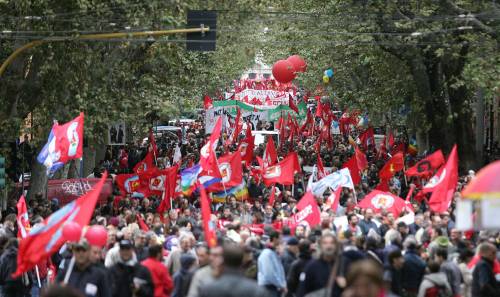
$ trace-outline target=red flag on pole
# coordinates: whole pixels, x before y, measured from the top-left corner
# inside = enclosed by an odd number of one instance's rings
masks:
[[[272,185],[274,186],[272,186],[270,195],[269,200],[269,205],[274,205],[275,199],[275,184]]]
[[[207,110],[213,107],[213,102],[211,98],[209,97],[211,96],[205,95],[204,98],[204,109]]]
[[[352,179],[354,184],[357,185],[361,182],[361,178],[358,167],[358,163],[354,154],[348,161],[343,164],[342,168],[348,168],[350,172],[351,176]]]
[[[300,168],[298,165],[298,159],[297,155],[294,151],[293,153],[291,153],[285,158],[280,162],[275,165],[269,166],[268,167],[264,166],[261,170],[264,183],[267,186],[277,183],[284,185],[292,185],[294,181],[294,175],[296,171],[300,172]]]
[[[361,171],[365,170],[368,166],[368,164],[366,156],[363,152],[356,147],[355,148],[355,155],[358,168]]]
[[[396,172],[403,170],[404,166],[404,161],[403,154],[401,153],[397,153],[389,160],[387,162],[379,172],[379,177],[382,179],[389,179],[393,177]]]
[[[320,211],[317,203],[314,196],[311,192],[307,192],[301,199],[297,204],[296,208],[300,211],[293,216],[294,225],[296,225],[304,221],[308,223],[310,227],[314,227],[320,223]]]
[[[331,193],[327,200],[327,204],[329,204],[331,209],[335,212],[336,212],[340,201],[340,197],[342,192],[342,187],[338,187],[335,191]]]
[[[418,162],[418,163],[404,172],[408,176],[420,176],[424,177],[429,176],[433,174],[435,170],[445,163],[443,154],[441,150],[437,150],[437,151],[428,156],[424,159]]]
[[[147,225],[144,221],[141,215],[140,214],[136,214],[136,218],[139,226],[141,230],[146,231],[146,232],[149,231],[149,227]]]
[[[327,175],[322,162],[320,154],[317,154],[317,170],[318,168],[317,176],[318,180],[326,176]]]
[[[277,154],[274,142],[272,135],[270,135],[267,142],[263,157],[264,165],[265,167],[270,166],[276,164],[277,160]]]
[[[217,242],[216,237],[215,228],[215,224],[211,220],[211,216],[210,201],[208,197],[202,184],[199,184],[200,194],[201,194],[200,199],[201,208],[203,225],[204,229],[205,240],[207,244],[210,248],[215,247]]]
[[[299,114],[299,111],[297,107],[294,103],[293,100],[293,98],[290,94],[289,97],[289,108],[294,111],[298,114]]]
[[[360,134],[359,138],[361,142],[361,145],[366,151],[370,145],[374,145],[375,144],[374,139],[374,131],[373,127],[369,127],[361,134]]]
[[[25,200],[24,195],[22,195],[17,203],[17,220],[18,232],[17,237],[20,238],[25,238],[30,230],[30,226],[27,208]]]
[[[222,117],[219,117],[213,129],[212,133],[208,142],[204,145],[200,151],[200,164],[203,169],[209,172],[212,168],[216,158],[215,151],[217,147],[218,141],[221,134],[222,122]]]
[[[242,160],[246,163],[246,166],[250,166],[252,162],[253,158],[254,142],[254,137],[251,133],[251,124],[247,123],[246,137],[241,143],[239,147],[239,152],[240,150]]]
[[[437,185],[431,196],[429,200],[429,206],[431,210],[435,212],[440,213],[447,211],[452,201],[453,196],[457,185],[458,179],[458,160],[457,147],[455,144],[446,163],[443,173],[442,182]]]
[[[45,219],[42,223],[31,229],[27,237],[20,241],[17,262],[17,269],[13,276],[16,277],[32,269],[39,262],[49,257],[55,252],[67,241],[62,235],[62,230],[66,222],[74,222],[83,227],[89,224],[91,218],[98,198],[108,174],[106,172],[92,190],[66,205]]]

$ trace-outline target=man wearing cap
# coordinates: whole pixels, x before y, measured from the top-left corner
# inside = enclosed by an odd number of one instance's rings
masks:
[[[287,247],[282,256],[281,255],[281,259],[285,273],[285,275],[288,275],[288,272],[291,265],[297,258],[299,250],[298,251],[298,246],[299,242],[297,238],[293,237],[292,237],[288,239],[287,243]]]
[[[133,296],[138,297],[153,296],[154,287],[150,273],[147,268],[138,263],[133,249],[134,247],[133,243],[128,239],[124,239],[119,242],[119,261],[109,269],[110,273],[112,292],[112,297],[131,297]]]
[[[74,266],[71,271],[67,271],[69,265],[64,269],[59,271],[55,282],[62,283],[64,282],[67,277],[67,285],[77,290],[87,297],[111,297],[111,292],[109,288],[109,284],[106,284],[107,277],[103,269],[101,269],[92,264],[90,260],[90,246],[86,239],[81,239],[80,241],[72,246],[72,250],[74,259]]]

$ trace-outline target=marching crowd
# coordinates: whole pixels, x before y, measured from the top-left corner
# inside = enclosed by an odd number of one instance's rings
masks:
[[[91,224],[105,226],[108,237],[106,247],[92,246],[84,236],[79,242],[65,244],[58,253],[38,264],[36,269],[18,278],[12,278],[16,265],[19,242],[17,236],[16,201],[10,201],[2,215],[0,233],[0,296],[62,296],[137,297],[254,296],[351,296],[364,297],[393,296],[452,296],[475,297],[500,296],[499,232],[463,232],[456,229],[454,221],[454,200],[447,212],[433,213],[424,199],[412,200],[414,214],[412,222],[401,219],[410,212],[405,210],[396,217],[392,212],[361,208],[357,204],[379,183],[378,172],[389,157],[380,155],[372,148],[365,151],[368,165],[354,191],[346,188],[341,191],[340,204],[335,210],[325,203],[327,197],[315,197],[322,213],[319,225],[300,224],[292,228],[280,222],[296,213],[296,204],[306,191],[308,173],[296,174],[293,186],[276,185],[279,191],[273,203],[269,204],[269,191],[245,165],[242,173],[250,194],[246,201],[240,201],[234,196],[227,196],[225,202],[212,203],[213,222],[224,222],[217,225],[217,245],[210,247],[205,243],[198,193],[188,197],[180,195],[173,200],[171,209],[162,214],[157,212],[161,197],[144,198],[121,194],[117,188],[107,202],[96,205]],[[284,141],[277,149],[279,159],[292,150],[298,153],[301,167],[316,165],[318,151],[324,163],[332,172],[340,168],[354,153],[353,146],[344,135],[334,136],[332,149],[315,136],[307,134],[296,141]],[[157,138],[158,154],[156,162],[160,168],[170,166],[178,142],[181,137],[182,168],[197,161],[204,141],[204,131],[198,126],[186,128],[182,135]],[[126,147],[115,158],[107,157],[92,175],[99,178],[105,169],[111,173],[128,173],[145,155],[145,148],[139,144]],[[40,195],[27,202],[31,226],[35,226],[60,207],[57,200],[46,200]],[[388,181],[389,191],[404,198],[412,187],[422,187],[422,179],[405,179],[404,172],[399,172]],[[460,199],[460,190],[475,175],[472,171],[460,178],[453,200]],[[236,145],[219,146],[217,155],[237,150]],[[264,144],[255,148],[254,156],[263,156]],[[419,158],[410,156],[404,160],[411,166]],[[408,140],[403,134],[395,141],[406,145]]]

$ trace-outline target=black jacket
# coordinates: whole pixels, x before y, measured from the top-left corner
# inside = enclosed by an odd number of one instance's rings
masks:
[[[299,281],[300,275],[304,270],[304,269],[307,264],[311,259],[311,255],[300,255],[298,259],[293,262],[290,267],[287,276],[287,284],[288,292],[289,292],[288,296],[295,296],[297,292],[299,285]]]
[[[200,292],[200,297],[244,297],[270,297],[270,295],[266,289],[257,285],[256,281],[245,278],[239,271],[233,270],[225,270],[225,272],[216,280],[207,284],[207,285],[201,287]]]
[[[297,259],[297,257],[287,249],[281,257],[281,261],[283,265],[284,269],[285,275],[287,275],[290,269],[291,264]]]
[[[111,293],[109,285],[107,281],[108,279],[104,270],[92,264],[83,270],[79,270],[75,265],[71,273],[67,285],[79,291],[83,296],[92,297],[111,297]],[[56,279],[57,283],[62,283],[64,279],[66,273],[66,269],[63,269],[58,272]]]
[[[112,294],[113,297],[152,297],[154,292],[154,287],[150,273],[147,268],[139,264],[138,263],[132,266],[126,265],[122,263],[117,263],[109,269],[109,276],[111,280]],[[135,286],[139,287],[136,290]]]
[[[493,272],[493,263],[486,259],[482,258],[476,265],[473,272],[472,289],[472,297],[487,297],[500,296],[500,287],[497,281]]]
[[[300,282],[298,291],[297,296],[304,296],[309,293],[317,290],[325,288],[327,286],[334,263],[335,262],[328,262],[320,258],[312,260],[305,266],[304,270],[305,276]]]
[[[402,288],[408,291],[413,292],[417,292],[425,274],[426,264],[416,252],[415,250],[408,250],[404,256],[405,261],[402,270]]]
[[[13,279],[11,274],[15,272],[17,268],[17,257],[18,249],[15,247],[10,247],[4,251],[0,258],[0,286],[2,287],[3,295],[1,296],[10,297],[25,296],[29,291],[30,286],[23,283],[22,277],[20,277]]]

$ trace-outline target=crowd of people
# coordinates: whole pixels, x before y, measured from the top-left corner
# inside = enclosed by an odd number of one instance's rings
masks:
[[[357,204],[379,183],[378,172],[390,156],[382,156],[372,147],[365,151],[369,166],[355,190],[343,189],[338,208],[334,210],[326,204],[326,197],[316,197],[321,213],[321,223],[315,226],[300,224],[292,228],[279,223],[297,212],[296,205],[306,191],[307,173],[296,174],[293,186],[276,185],[280,190],[273,203],[269,204],[270,189],[257,179],[247,166],[243,166],[243,177],[248,188],[249,198],[244,202],[229,194],[224,202],[211,203],[214,222],[225,222],[217,225],[217,244],[210,247],[206,244],[199,199],[197,192],[189,196],[178,195],[172,202],[172,208],[164,213],[156,212],[162,197],[139,197],[123,194],[116,188],[107,201],[96,206],[90,225],[102,225],[107,229],[108,241],[105,247],[92,246],[84,237],[78,242],[65,244],[58,253],[38,264],[37,269],[13,279],[18,249],[16,200],[10,201],[2,216],[0,232],[0,296],[96,296],[103,297],[152,296],[156,297],[237,296],[351,296],[364,297],[393,296],[436,296],[491,297],[500,296],[500,266],[497,261],[500,232],[463,232],[455,229],[454,216],[455,199],[460,199],[460,190],[475,175],[472,171],[460,178],[452,204],[447,212],[433,213],[426,203],[426,199],[413,200],[414,220],[410,224],[401,219],[409,210],[396,216],[391,212],[360,208]],[[318,151],[325,165],[333,172],[340,168],[354,153],[353,145],[345,135],[333,136],[333,149],[313,135],[307,135],[291,141],[283,140],[276,149],[281,159],[291,151],[297,151],[301,167],[316,165]],[[176,146],[180,146],[182,156],[181,169],[197,162],[205,137],[201,122],[182,129],[182,134],[157,137],[158,155],[155,162],[159,168],[172,165]],[[130,172],[146,153],[147,144],[138,143],[121,148],[120,152],[110,153],[91,175],[99,178],[105,170],[113,174]],[[58,201],[45,199],[41,193],[27,203],[31,227],[39,224],[59,207]],[[425,182],[420,179],[406,179],[402,171],[389,180],[389,191],[404,198],[413,185],[417,190]],[[238,150],[235,145],[220,145],[217,152],[218,156]],[[254,156],[262,156],[266,147],[262,145],[255,147]],[[405,161],[409,167],[418,160],[418,156],[408,156]],[[395,142],[407,144],[408,138],[401,134]],[[338,223],[336,219],[344,216],[346,223]],[[265,123],[259,123],[256,128],[265,130]]]

